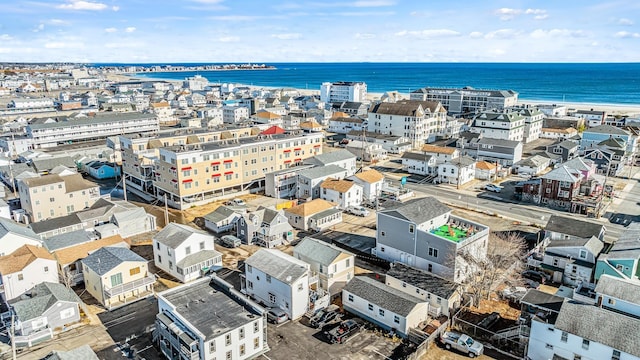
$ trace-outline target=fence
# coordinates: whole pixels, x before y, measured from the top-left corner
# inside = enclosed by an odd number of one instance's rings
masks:
[[[417,360],[422,358],[428,351],[429,346],[440,337],[441,334],[448,328],[450,321],[448,320],[441,325],[431,334],[423,341],[418,345],[415,351],[407,356],[404,360]]]
[[[461,319],[457,315],[452,318],[451,327],[471,336],[476,340],[491,344],[492,346],[501,351],[519,358],[523,357],[526,343],[521,342],[522,339],[528,336],[527,332],[520,328],[515,332],[513,328],[507,329],[508,331],[493,332],[489,330]]]

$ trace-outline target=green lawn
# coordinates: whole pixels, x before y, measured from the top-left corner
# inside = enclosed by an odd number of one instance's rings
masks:
[[[430,232],[434,234],[447,239],[454,242],[459,242],[467,238],[467,231],[452,227],[451,228],[453,235],[450,233],[448,225],[442,225],[442,226]]]

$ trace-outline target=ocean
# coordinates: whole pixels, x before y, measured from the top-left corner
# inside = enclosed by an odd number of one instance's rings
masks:
[[[519,92],[519,98],[523,100],[535,100],[551,102],[640,105],[640,63],[267,63],[276,67],[276,70],[256,70],[140,73],[136,76],[176,80],[180,80],[198,74],[215,83],[238,83],[257,86],[286,87],[319,90],[322,82],[345,81],[363,81],[367,83],[369,93],[379,93],[396,90],[404,94],[425,86],[438,87],[461,87],[468,86],[480,89],[510,89]],[[171,64],[175,65],[199,65],[197,64]],[[149,66],[153,64],[129,64]],[[126,64],[112,64],[122,66]]]

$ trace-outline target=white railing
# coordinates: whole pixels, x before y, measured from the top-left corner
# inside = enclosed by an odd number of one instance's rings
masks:
[[[115,286],[111,288],[105,288],[105,293],[108,297],[112,297],[126,292],[132,291],[151,284],[155,283],[156,279],[153,275],[149,275],[141,279]]]

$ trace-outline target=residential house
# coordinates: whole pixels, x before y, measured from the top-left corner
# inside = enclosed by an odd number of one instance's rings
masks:
[[[388,158],[388,153],[381,144],[377,143],[369,143],[365,141],[357,140],[347,140],[346,144],[342,145],[346,148],[345,149],[357,157],[357,160],[362,160],[368,162],[375,163],[384,160]]]
[[[208,214],[204,215],[204,222],[205,228],[217,234],[224,233],[222,232],[230,231],[235,229],[238,221],[241,218],[242,214],[235,209],[222,205],[224,206],[220,206]]]
[[[419,268],[454,282],[462,282],[472,270],[460,255],[465,254],[480,259],[485,256],[489,232],[488,227],[451,214],[452,210],[433,197],[427,197],[408,201],[402,204],[392,205],[377,213],[376,240],[375,255],[392,262],[398,262]]]
[[[303,316],[309,308],[310,302],[310,284],[311,280],[310,265],[278,250],[272,249],[261,249],[245,260],[244,286],[243,290],[248,296],[270,307],[276,307],[285,311],[291,320],[296,320]]]
[[[155,326],[161,353],[168,359],[198,359],[203,360],[226,359],[251,359],[256,358],[268,350],[266,331],[266,314],[263,308],[235,290],[232,285],[216,277],[206,277],[197,281],[170,289],[158,294],[158,314],[156,315]]]
[[[153,295],[153,285],[156,279],[154,275],[149,273],[146,260],[127,248],[115,247],[102,247],[81,260],[85,288],[88,293],[109,310],[146,297]]]
[[[159,124],[164,125],[170,125],[168,124],[174,125],[176,121],[176,117],[174,115],[174,110],[167,101],[162,101],[160,102],[150,104],[151,110],[156,116],[158,118]]]
[[[79,347],[69,350],[65,351],[61,350],[54,350],[51,352],[44,358],[41,360],[74,360],[78,359],[89,360],[99,360],[99,359],[95,352],[91,349],[90,345],[86,344]]]
[[[297,178],[297,198],[309,199],[307,198],[318,199],[321,195],[321,190],[320,186],[323,181],[328,178],[343,179],[351,175],[350,172],[339,166],[331,164],[333,165],[319,165],[315,167],[298,171]]]
[[[597,173],[612,176],[617,176],[621,174],[624,168],[624,165],[628,163],[628,157],[625,148],[625,144],[619,139],[611,138],[598,143],[595,147],[583,149],[583,157],[590,160],[595,164]]]
[[[239,123],[249,118],[249,110],[247,107],[237,106],[223,106],[223,123],[228,124],[234,124]]]
[[[310,121],[305,121],[300,123],[300,129],[305,132],[320,132],[324,131],[322,125],[312,120],[308,120]]]
[[[458,149],[451,147],[446,147],[428,144],[424,144],[420,149],[423,154],[432,156],[438,164],[446,162],[450,162],[456,159],[460,156],[460,152]]]
[[[357,132],[362,133],[364,128],[364,120],[359,118],[345,117],[332,117],[329,122],[328,132],[340,134],[347,134],[353,131]]]
[[[444,162],[438,165],[438,170],[436,182],[441,183],[453,184],[459,187],[475,179],[476,165],[476,161],[472,158],[468,156],[462,156],[450,161]]]
[[[584,119],[586,120],[587,127],[591,128],[603,125],[604,121],[607,116],[606,111],[600,111],[591,109],[589,110],[578,110],[571,114],[572,116]]]
[[[343,290],[342,295],[342,304],[345,311],[361,317],[386,330],[392,330],[402,337],[407,337],[410,329],[418,327],[420,323],[428,319],[428,310],[429,306],[427,302],[412,295],[407,294],[369,277],[359,276],[349,282]]]
[[[426,87],[415,90],[410,93],[410,99],[416,100],[439,101],[449,112],[457,115],[466,114],[475,114],[488,109],[502,109],[514,106],[518,103],[518,93],[512,90],[504,90],[476,89],[471,87],[455,88],[450,88]]]
[[[363,190],[361,186],[352,180],[327,178],[320,185],[321,190],[320,197],[322,199],[337,204],[339,209],[346,209],[350,207],[358,207],[362,202],[362,196]]]
[[[404,170],[411,174],[415,174],[425,176],[436,175],[438,167],[435,157],[431,155],[427,155],[423,153],[415,152],[405,152],[401,157],[402,164]]]
[[[101,180],[102,179],[112,179],[121,176],[120,167],[115,164],[104,161],[95,160],[87,163],[83,164],[83,168],[87,173],[90,176],[95,179]]]
[[[610,125],[600,125],[586,130],[582,132],[582,139],[580,145],[580,151],[585,151],[586,149],[594,147],[601,142],[612,138],[620,140],[620,142],[624,144],[626,152],[635,153],[637,144],[637,137],[632,135],[629,131]]]
[[[391,154],[401,154],[412,149],[412,146],[408,139],[402,136],[389,135],[370,132],[355,131],[355,130],[348,133],[346,139],[350,142],[353,140],[363,141],[366,143],[360,145],[373,144],[380,145],[382,149]]]
[[[577,239],[588,240],[592,237],[595,237],[601,241],[604,241],[604,237],[606,230],[605,226],[595,222],[582,220],[565,216],[551,215],[545,227],[545,239],[556,241],[563,240],[575,240]]]
[[[636,281],[640,280],[640,224],[634,222],[628,226],[626,230],[622,233],[616,242],[598,257],[595,270],[594,278],[597,283],[600,277],[605,274],[623,279],[630,279]]]
[[[435,136],[439,128],[446,126],[446,118],[447,110],[442,106],[440,102],[434,101],[403,100],[393,103],[380,103],[372,105],[369,110],[368,119],[368,130],[374,132],[389,135],[402,136],[408,139],[411,143],[413,148],[419,148],[426,142],[431,142],[435,140]]]
[[[40,238],[29,228],[12,220],[0,218],[0,256],[4,256],[12,253],[22,246],[28,245],[37,247],[42,245]]]
[[[540,134],[540,138],[547,139],[562,140],[566,140],[578,135],[578,131],[573,127],[561,128],[543,127]]]
[[[299,244],[294,247],[293,252],[294,257],[309,264],[312,275],[317,275],[319,287],[330,293],[331,296],[339,294],[343,287],[354,277],[355,271],[355,255],[336,246],[327,242],[310,237],[305,237]]]
[[[497,139],[480,136],[472,139],[467,144],[463,138],[460,139],[457,144],[461,151],[461,155],[468,155],[479,161],[488,161],[498,163],[503,166],[511,166],[522,159],[522,152],[523,146],[521,142],[517,141]]]
[[[351,180],[362,187],[362,198],[364,202],[371,203],[375,202],[380,194],[383,187],[385,183],[384,175],[373,169],[362,171],[352,176],[348,177],[349,180]]]
[[[462,289],[460,285],[439,277],[433,274],[417,268],[411,267],[401,263],[393,263],[390,269],[385,276],[385,284],[396,290],[423,300],[427,302],[429,315],[435,318],[444,315],[450,318],[460,306],[462,301]]]
[[[596,237],[594,236],[585,241],[583,238],[577,238],[565,240],[550,240],[545,248],[541,268],[553,274],[553,279],[564,284],[572,286],[577,286],[582,283],[592,283],[597,258],[604,247],[604,243]]]
[[[561,156],[561,162],[565,162],[572,159],[578,155],[579,144],[573,141],[569,140],[560,140],[546,147],[546,152],[552,154]]]
[[[3,292],[2,296],[5,302],[19,297],[34,286],[43,282],[58,282],[57,265],[56,261],[46,249],[30,245],[24,245],[8,255],[0,257],[0,279]]]
[[[523,136],[523,142],[528,143],[537,140],[540,136],[544,118],[545,118],[545,114],[540,110],[534,107],[527,105],[522,106],[517,106],[509,108],[510,111],[513,111],[524,117],[525,123],[524,131]]]
[[[157,267],[180,281],[184,283],[200,278],[204,274],[210,271],[222,267],[222,254],[215,250],[213,237],[207,233],[189,226],[175,223],[170,223],[157,234],[152,239],[154,263]]]
[[[297,166],[292,166],[288,168],[271,172],[265,174],[265,195],[279,199],[292,199],[297,197],[298,171],[312,168],[315,165],[299,165]]]
[[[241,216],[238,221],[236,235],[246,244],[253,244],[268,248],[273,248],[293,241],[294,237],[293,228],[283,210],[277,210],[260,206],[257,210]]]
[[[314,231],[318,232],[342,222],[342,211],[336,208],[336,205],[322,199],[315,199],[292,207],[284,210],[289,222],[294,228],[305,231]]]
[[[316,155],[308,158],[303,161],[303,163],[309,165],[313,165],[317,167],[328,167],[331,165],[336,165],[347,171],[345,177],[355,174],[356,170],[356,156],[348,151],[342,149],[338,150]]]
[[[56,261],[59,278],[63,284],[70,286],[75,286],[84,281],[81,260],[102,247],[116,247],[129,248],[129,244],[121,236],[116,235],[100,239],[78,242],[70,242],[68,234],[65,234],[59,238],[63,241],[57,241],[53,244],[47,241],[45,245]]]
[[[61,217],[92,206],[100,199],[100,195],[99,186],[82,178],[80,174],[64,176],[55,174],[32,178],[22,179],[18,184],[18,188],[21,206],[29,216],[32,222],[36,222],[52,218]]]
[[[492,180],[497,178],[497,171],[498,167],[495,163],[486,161],[476,161],[476,167],[475,178],[481,180]]]
[[[277,126],[282,124],[282,117],[279,115],[269,111],[264,110],[260,110],[251,118],[255,123],[273,125]]]
[[[540,155],[536,154],[528,158],[521,160],[513,165],[516,170],[518,174],[527,175],[533,176],[541,173],[550,166],[551,159],[545,156]]]
[[[66,330],[66,327],[81,321],[80,308],[85,306],[74,291],[62,284],[55,282],[42,282],[27,290],[22,297],[9,302],[10,310],[15,317],[14,324],[14,334],[12,340],[17,347],[26,346],[30,347],[39,342],[53,338],[54,334]]]
[[[366,104],[360,101],[342,101],[340,102],[332,102],[331,110],[332,110],[336,113],[344,113],[353,116],[367,116],[368,107]]]
[[[619,278],[619,277],[603,274],[594,289],[596,295],[595,304],[605,309],[628,314],[635,317],[640,317],[640,282],[635,280]]]
[[[471,126],[471,131],[482,134],[484,138],[488,138],[512,141],[519,142],[523,141],[525,126],[525,117],[517,112],[507,110],[506,112],[487,111],[483,112],[475,117]]]

